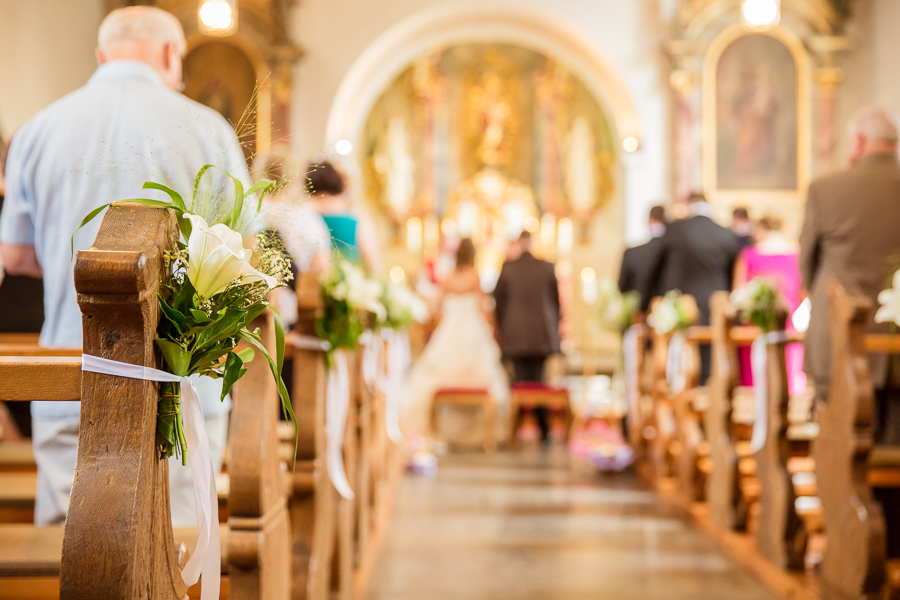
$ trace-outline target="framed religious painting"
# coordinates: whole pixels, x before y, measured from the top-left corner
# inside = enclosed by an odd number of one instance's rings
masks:
[[[787,199],[797,200],[802,197],[809,182],[811,145],[810,132],[810,91],[809,58],[800,40],[790,32],[778,27],[760,32],[751,32],[738,25],[724,31],[711,43],[704,59],[703,77],[703,174],[705,191],[710,199],[725,207],[740,204],[766,211],[777,207]]]

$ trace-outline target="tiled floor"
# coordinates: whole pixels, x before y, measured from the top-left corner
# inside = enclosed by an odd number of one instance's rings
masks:
[[[630,600],[634,599],[697,600],[776,600],[773,594],[719,551],[715,544],[696,529],[675,509],[665,504],[633,474],[602,476],[570,466],[562,452],[525,451],[488,457],[481,454],[460,454],[441,458],[438,475],[432,479],[408,477],[402,483],[392,517],[369,584],[368,600]]]

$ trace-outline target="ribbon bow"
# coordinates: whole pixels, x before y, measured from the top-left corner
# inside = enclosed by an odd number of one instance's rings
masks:
[[[198,534],[197,545],[181,573],[187,587],[194,585],[203,575],[203,585],[201,591],[201,600],[215,600],[219,598],[221,571],[221,552],[218,522],[218,508],[216,487],[207,434],[197,391],[189,377],[183,377],[152,368],[82,354],[82,371],[147,381],[180,383],[183,402],[185,433],[188,449],[188,455],[193,477],[193,485],[198,523]],[[217,507],[214,519],[212,507]]]

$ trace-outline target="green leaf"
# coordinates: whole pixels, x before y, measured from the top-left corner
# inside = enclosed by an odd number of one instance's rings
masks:
[[[165,361],[172,373],[182,377],[188,375],[192,356],[190,352],[180,345],[170,340],[156,337],[155,341],[162,353]]]
[[[200,324],[209,322],[212,320],[207,313],[193,308],[191,308],[190,312],[195,322]]]
[[[277,366],[264,346],[259,339],[246,329],[241,329],[238,334],[243,339],[249,343],[262,353],[266,360],[275,379],[285,418],[294,425],[295,430],[294,467],[296,462],[296,454],[299,441],[299,427],[291,403],[290,397]]]
[[[253,348],[245,348],[245,349],[235,353],[240,357],[244,364],[249,364],[255,357],[255,352]]]
[[[197,372],[211,368],[219,362],[223,356],[231,352],[234,348],[235,344],[225,344],[214,348],[193,356],[191,361],[190,372]]]
[[[143,184],[142,189],[153,189],[161,191],[167,194],[171,199],[173,205],[182,211],[186,211],[186,207],[182,197],[174,190],[162,184],[149,181]]]
[[[200,183],[202,179],[205,174],[210,168],[214,168],[214,165],[210,164],[204,164],[198,172],[196,177],[193,189],[192,198],[194,205],[196,205],[197,193]]]
[[[269,307],[273,314],[274,319],[276,343],[276,352],[277,356],[276,361],[278,369],[278,373],[281,374],[283,368],[285,341],[285,329],[283,321],[279,311],[273,306],[269,306]]]
[[[244,321],[244,326],[247,327],[269,306],[263,303],[259,303],[254,305],[247,309],[246,313],[246,317]]]
[[[223,378],[223,386],[220,401],[224,401],[225,396],[228,394],[232,387],[247,371],[243,366],[244,362],[239,354],[231,352],[228,356],[225,366]]]
[[[275,186],[275,182],[267,179],[261,179],[253,184],[244,194],[245,199],[255,193],[258,193],[257,213],[261,209],[261,205],[265,194],[273,190]]]
[[[194,350],[201,350],[210,345],[215,344],[227,338],[235,336],[243,326],[246,317],[247,311],[231,308],[226,308],[224,312],[220,311],[218,318],[198,334],[197,339],[194,345]]]
[[[161,295],[157,294],[158,302],[160,309],[162,312],[164,317],[181,333],[183,333],[183,326],[186,319],[185,315],[170,306]]]
[[[235,177],[226,171],[225,173],[232,179],[234,185],[235,195],[235,202],[225,221],[226,225],[232,229],[236,230],[243,208],[244,197],[243,184]]]

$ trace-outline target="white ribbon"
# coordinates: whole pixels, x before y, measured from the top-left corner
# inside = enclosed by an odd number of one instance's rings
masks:
[[[376,342],[376,338],[370,331],[366,331],[360,338],[360,343],[364,345],[362,360],[362,372],[363,378],[370,392],[374,394],[380,383],[379,368],[383,346],[380,339]]]
[[[751,346],[751,370],[752,374],[755,400],[755,416],[750,445],[752,453],[759,452],[763,448],[767,436],[768,422],[767,350],[768,345],[787,341],[787,335],[785,331],[774,331],[756,337]]]
[[[340,495],[347,499],[353,499],[354,495],[347,478],[343,460],[343,442],[347,416],[349,411],[350,393],[349,374],[345,350],[339,350],[332,355],[333,362],[328,374],[326,386],[326,467],[333,485]],[[331,347],[329,342],[316,337],[305,335],[299,335],[293,338],[293,347],[301,349],[327,352]]]
[[[340,350],[332,354],[332,365],[328,375],[326,399],[326,435],[327,441],[326,464],[330,478],[335,488],[344,499],[353,499],[354,495],[346,475],[343,458],[343,441],[350,400],[350,390],[347,358],[345,350]]]
[[[638,349],[638,341],[641,325],[633,325],[626,330],[623,337],[623,354],[626,402],[629,416],[631,423],[637,423],[638,416],[639,388],[639,374],[638,370],[639,358],[639,353],[642,349]]]
[[[678,331],[672,337],[669,343],[666,368],[666,378],[672,393],[676,394],[683,391],[686,385],[686,379],[682,367],[686,339],[685,335],[682,331]]]
[[[405,379],[411,360],[411,353],[408,333],[402,333],[391,330],[383,330],[382,335],[387,344],[386,355],[386,374],[384,382],[385,402],[385,424],[388,436],[395,444],[403,443],[403,436],[399,426],[401,398],[404,392]]]
[[[208,439],[197,391],[189,377],[183,377],[148,367],[115,361],[90,355],[82,354],[82,371],[156,382],[180,383],[184,416],[185,433],[193,479],[193,484],[198,523],[198,534],[197,545],[181,573],[186,585],[191,587],[203,576],[201,600],[217,600],[219,596],[221,572],[221,554],[218,521],[218,501]]]

